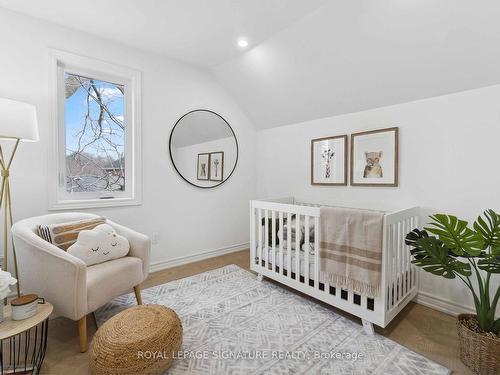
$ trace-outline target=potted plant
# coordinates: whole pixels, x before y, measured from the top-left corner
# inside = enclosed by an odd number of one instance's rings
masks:
[[[500,297],[500,287],[491,290],[492,278],[500,274],[500,215],[492,210],[486,210],[474,223],[472,228],[468,228],[468,223],[452,215],[438,214],[430,216],[431,222],[423,230],[415,229],[406,235],[406,244],[410,246],[410,251],[413,256],[412,262],[426,271],[449,279],[460,278],[470,291],[473,297],[476,314],[460,314],[457,322],[459,338],[460,357],[463,363],[476,373],[485,374],[500,374],[500,318],[495,316],[496,307]]]

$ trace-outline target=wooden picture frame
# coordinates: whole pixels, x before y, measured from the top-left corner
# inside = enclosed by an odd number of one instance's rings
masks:
[[[224,153],[223,151],[220,151],[216,152],[211,152],[210,155],[209,161],[210,165],[209,172],[209,180],[212,181],[216,181],[221,182],[223,181],[224,167]],[[216,166],[212,164],[217,163]],[[219,170],[219,165],[217,164],[220,164],[220,168]]]
[[[350,182],[351,186],[390,187],[398,187],[399,145],[399,127],[392,127],[390,128],[379,129],[351,134],[350,175]]]
[[[210,172],[210,153],[199,153],[197,157],[197,171],[196,175],[198,180],[204,181],[208,181],[209,180]],[[202,165],[204,160],[202,159],[206,159],[206,163],[203,163],[207,166],[205,170],[203,170]]]
[[[311,185],[336,186],[346,186],[348,178],[348,135],[339,135],[313,139],[311,141],[311,164],[310,179]],[[326,157],[328,158],[324,166],[325,170],[323,173],[323,166],[318,165],[320,157],[325,161],[325,154],[320,154],[320,148],[324,148],[328,153]],[[331,163],[333,164],[334,172],[337,175],[331,176]],[[333,156],[331,150],[334,149],[339,151],[333,151]],[[324,173],[324,176],[319,175]]]

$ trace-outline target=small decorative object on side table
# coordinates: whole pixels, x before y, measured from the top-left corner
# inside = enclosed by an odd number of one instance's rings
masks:
[[[13,278],[9,272],[4,271],[0,270],[0,324],[4,319],[4,315],[3,317],[4,309],[4,302],[6,301],[6,297],[8,296],[11,291],[10,287],[11,285],[15,285],[17,283],[17,279]]]
[[[49,317],[53,310],[53,306],[50,303],[46,302],[38,305],[37,313],[27,319],[16,321],[11,318],[11,305],[4,306],[4,320],[0,325],[0,368],[1,374],[38,374],[43,362],[47,346],[47,338]]]

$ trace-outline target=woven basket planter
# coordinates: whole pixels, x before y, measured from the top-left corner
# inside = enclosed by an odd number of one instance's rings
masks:
[[[496,375],[500,374],[500,339],[481,334],[470,329],[461,322],[466,318],[475,317],[475,315],[469,314],[460,314],[458,318],[457,326],[458,330],[460,358],[462,362],[474,372],[481,375],[492,374]]]
[[[130,308],[119,313],[104,323],[98,330],[94,336],[89,351],[89,367],[91,374],[107,375],[130,374],[160,374],[170,367],[182,344],[182,325],[180,319],[174,311],[164,306],[158,305],[144,305]]]

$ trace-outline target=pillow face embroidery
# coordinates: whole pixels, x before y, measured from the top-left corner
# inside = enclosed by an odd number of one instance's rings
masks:
[[[129,251],[129,242],[125,237],[118,235],[110,225],[106,224],[101,224],[90,230],[83,230],[79,233],[77,241],[73,245],[68,248],[68,253],[84,261],[88,266],[123,257],[127,255]]]

